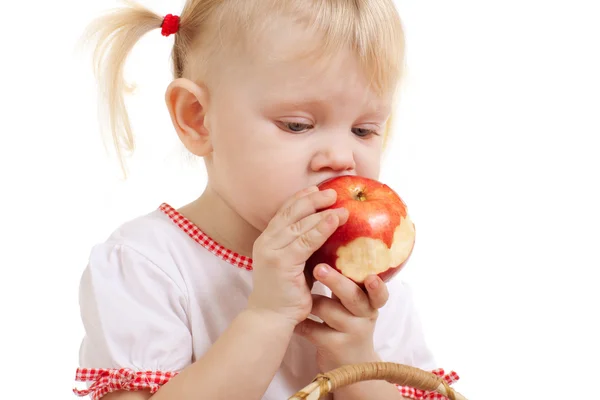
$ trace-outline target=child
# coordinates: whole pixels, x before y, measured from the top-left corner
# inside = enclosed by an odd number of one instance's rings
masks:
[[[368,278],[366,291],[325,265],[315,270],[315,287],[309,286],[303,273],[305,261],[348,216],[346,209],[319,211],[335,202],[335,194],[315,189],[316,184],[334,176],[349,174],[377,178],[396,88],[403,74],[403,30],[392,0],[188,0],[180,17],[169,15],[164,18],[135,5],[100,18],[91,28],[98,34],[99,76],[108,100],[107,104],[115,145],[133,146],[122,95],[125,85],[121,74],[125,58],[140,36],[160,27],[164,36],[174,35],[173,61],[175,79],[166,90],[166,104],[176,132],[188,151],[205,160],[209,184],[198,199],[177,210],[167,204],[122,225],[105,242],[94,247],[81,281],[80,304],[85,333],[80,352],[79,381],[88,381],[89,389],[74,392],[105,400],[286,399],[306,385],[318,374],[348,364],[384,360],[431,370],[437,367],[425,344],[409,289],[397,277],[386,284],[376,277]],[[382,381],[361,382],[335,391],[334,400],[372,399],[439,398]],[[324,325],[308,318],[309,313],[324,321]]]

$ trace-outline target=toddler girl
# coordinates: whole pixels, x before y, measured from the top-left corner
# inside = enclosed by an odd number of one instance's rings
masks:
[[[81,347],[77,381],[88,381],[88,388],[74,393],[102,400],[287,399],[319,374],[347,364],[384,360],[433,370],[437,367],[425,343],[410,291],[398,277],[385,284],[374,275],[365,281],[366,291],[325,264],[315,269],[315,284],[303,274],[305,261],[348,217],[347,209],[322,210],[335,202],[336,194],[315,188],[320,182],[338,175],[361,175],[377,179],[395,94],[403,72],[404,40],[401,22],[392,0],[188,0],[179,16],[169,14],[163,18],[135,4],[103,16],[91,25],[92,38],[97,39],[96,66],[116,151],[133,148],[134,141],[123,100],[125,85],[122,74],[125,58],[140,37],[158,28],[164,36],[174,35],[173,59],[174,79],[166,91],[165,102],[175,130],[187,150],[205,162],[209,182],[200,197],[177,210],[167,203],[118,227],[106,241],[94,247],[80,283],[80,305],[85,334]],[[442,398],[382,381],[369,381],[339,389],[333,396],[337,400],[369,399]],[[450,374],[444,378],[451,383],[456,375]]]

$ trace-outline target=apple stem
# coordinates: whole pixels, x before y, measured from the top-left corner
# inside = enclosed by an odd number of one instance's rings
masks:
[[[363,190],[359,190],[354,196],[356,200],[361,201],[366,201],[366,195]]]

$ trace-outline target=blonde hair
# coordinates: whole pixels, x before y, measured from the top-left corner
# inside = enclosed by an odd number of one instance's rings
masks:
[[[285,16],[322,36],[319,55],[333,54],[337,50],[347,47],[354,49],[373,87],[380,92],[396,88],[401,79],[404,68],[404,31],[393,0],[188,0],[181,13],[179,30],[175,35],[172,57],[174,78],[209,81],[215,78],[223,64],[218,61],[227,55],[250,55],[256,36],[267,29],[276,16]],[[94,41],[93,64],[101,98],[101,121],[108,124],[103,133],[109,133],[120,162],[123,168],[123,149],[131,154],[136,146],[123,96],[129,89],[123,77],[124,65],[130,52],[141,37],[153,30],[161,28],[164,18],[136,3],[126,0],[127,6],[113,10],[98,18],[90,24],[84,36],[85,41]],[[389,136],[390,124],[388,120],[385,137]]]

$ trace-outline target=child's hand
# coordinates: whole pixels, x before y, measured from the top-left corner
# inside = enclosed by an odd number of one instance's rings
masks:
[[[315,278],[333,291],[333,298],[319,295],[314,295],[312,314],[325,322],[321,323],[308,319],[297,326],[296,332],[307,339],[317,347],[317,363],[322,372],[326,372],[344,365],[365,362],[374,362],[380,360],[374,348],[373,337],[375,325],[378,315],[378,309],[385,305],[389,297],[385,283],[378,276],[370,276],[365,283],[367,293],[352,281],[329,266],[321,264],[314,269]]]
[[[273,312],[291,322],[294,326],[308,317],[312,306],[312,297],[304,274],[305,262],[327,239],[338,227],[348,220],[348,212],[344,209],[318,211],[335,203],[337,195],[334,190],[320,191],[315,187],[299,192],[285,203],[253,245],[253,291],[250,296],[248,305],[250,309]]]

